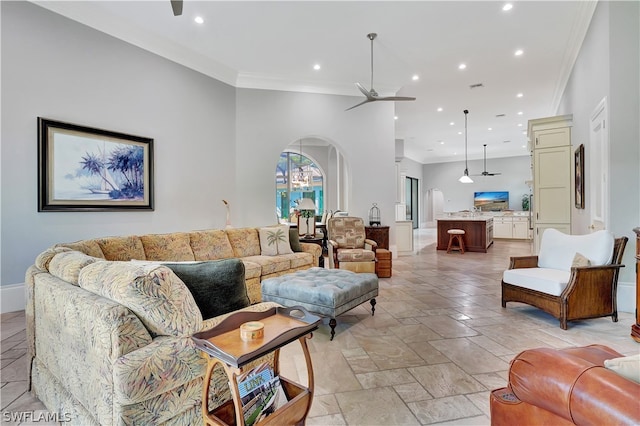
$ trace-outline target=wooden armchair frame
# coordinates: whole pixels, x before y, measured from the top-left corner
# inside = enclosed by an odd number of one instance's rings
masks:
[[[560,295],[556,296],[506,283],[502,280],[502,307],[506,308],[506,302],[519,302],[534,306],[550,314],[559,320],[561,329],[566,330],[568,321],[611,316],[614,323],[618,321],[617,303],[616,299],[619,270],[624,266],[621,262],[628,237],[615,238],[612,263],[608,265],[581,267],[572,267],[568,285]],[[522,257],[511,257],[509,269],[524,268],[535,268],[538,264],[538,256],[524,256]]]

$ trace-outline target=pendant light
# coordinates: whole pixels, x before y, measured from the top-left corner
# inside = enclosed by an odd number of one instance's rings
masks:
[[[469,177],[467,161],[467,115],[469,111],[468,110],[464,110],[465,118],[465,168],[463,176],[460,177],[459,182],[464,183],[473,183],[473,180]]]

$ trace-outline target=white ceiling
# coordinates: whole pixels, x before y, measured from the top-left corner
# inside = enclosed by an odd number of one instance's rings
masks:
[[[204,73],[236,87],[301,91],[361,96],[354,83],[370,87],[370,41],[365,37],[370,31],[379,34],[374,43],[374,86],[381,95],[397,94],[417,97],[415,102],[396,102],[396,138],[404,140],[405,156],[422,163],[464,160],[464,109],[468,109],[468,159],[483,159],[483,144],[487,144],[487,158],[527,155],[525,132],[528,119],[553,116],[594,10],[595,1],[512,1],[514,8],[506,12],[501,9],[507,1],[318,1],[184,1],[183,15],[174,18],[169,0],[158,1],[44,1],[37,4]],[[201,26],[193,21],[197,14],[205,19]],[[481,83],[485,87],[470,89],[469,85]],[[376,102],[358,108],[377,108]],[[467,63],[466,70],[458,70],[459,63]],[[525,53],[518,57],[513,54],[520,48]],[[319,71],[312,69],[315,63],[322,65]],[[419,75],[419,80],[412,81],[413,74]]]

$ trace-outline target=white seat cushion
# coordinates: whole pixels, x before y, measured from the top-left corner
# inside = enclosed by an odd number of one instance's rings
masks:
[[[538,257],[538,267],[543,268],[558,269],[566,271],[570,271],[575,254],[580,253],[590,261],[592,266],[597,266],[609,264],[612,259],[614,244],[614,237],[609,231],[603,230],[584,235],[571,235],[565,234],[553,228],[545,229],[542,237],[540,249]]]
[[[458,235],[462,235],[465,234],[465,231],[460,229],[449,229],[447,232],[450,234]]]
[[[555,296],[559,296],[566,287],[570,277],[570,272],[558,269],[540,268],[520,268],[503,271],[503,281],[506,283],[529,289],[538,291]]]

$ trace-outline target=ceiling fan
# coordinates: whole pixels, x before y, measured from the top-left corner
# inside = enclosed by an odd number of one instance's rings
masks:
[[[473,176],[492,176],[501,175],[501,173],[490,173],[486,171],[486,148],[487,144],[484,144],[484,170],[481,174]]]
[[[183,0],[170,0],[174,16],[178,16],[182,15],[183,4]]]
[[[358,88],[364,95],[366,99],[360,103],[346,109],[347,111],[362,105],[366,103],[377,101],[412,101],[416,99],[415,97],[390,96],[388,97],[380,97],[373,87],[373,42],[377,35],[376,33],[370,33],[366,36],[371,42],[371,87],[369,91],[363,86],[359,83],[355,83]]]

